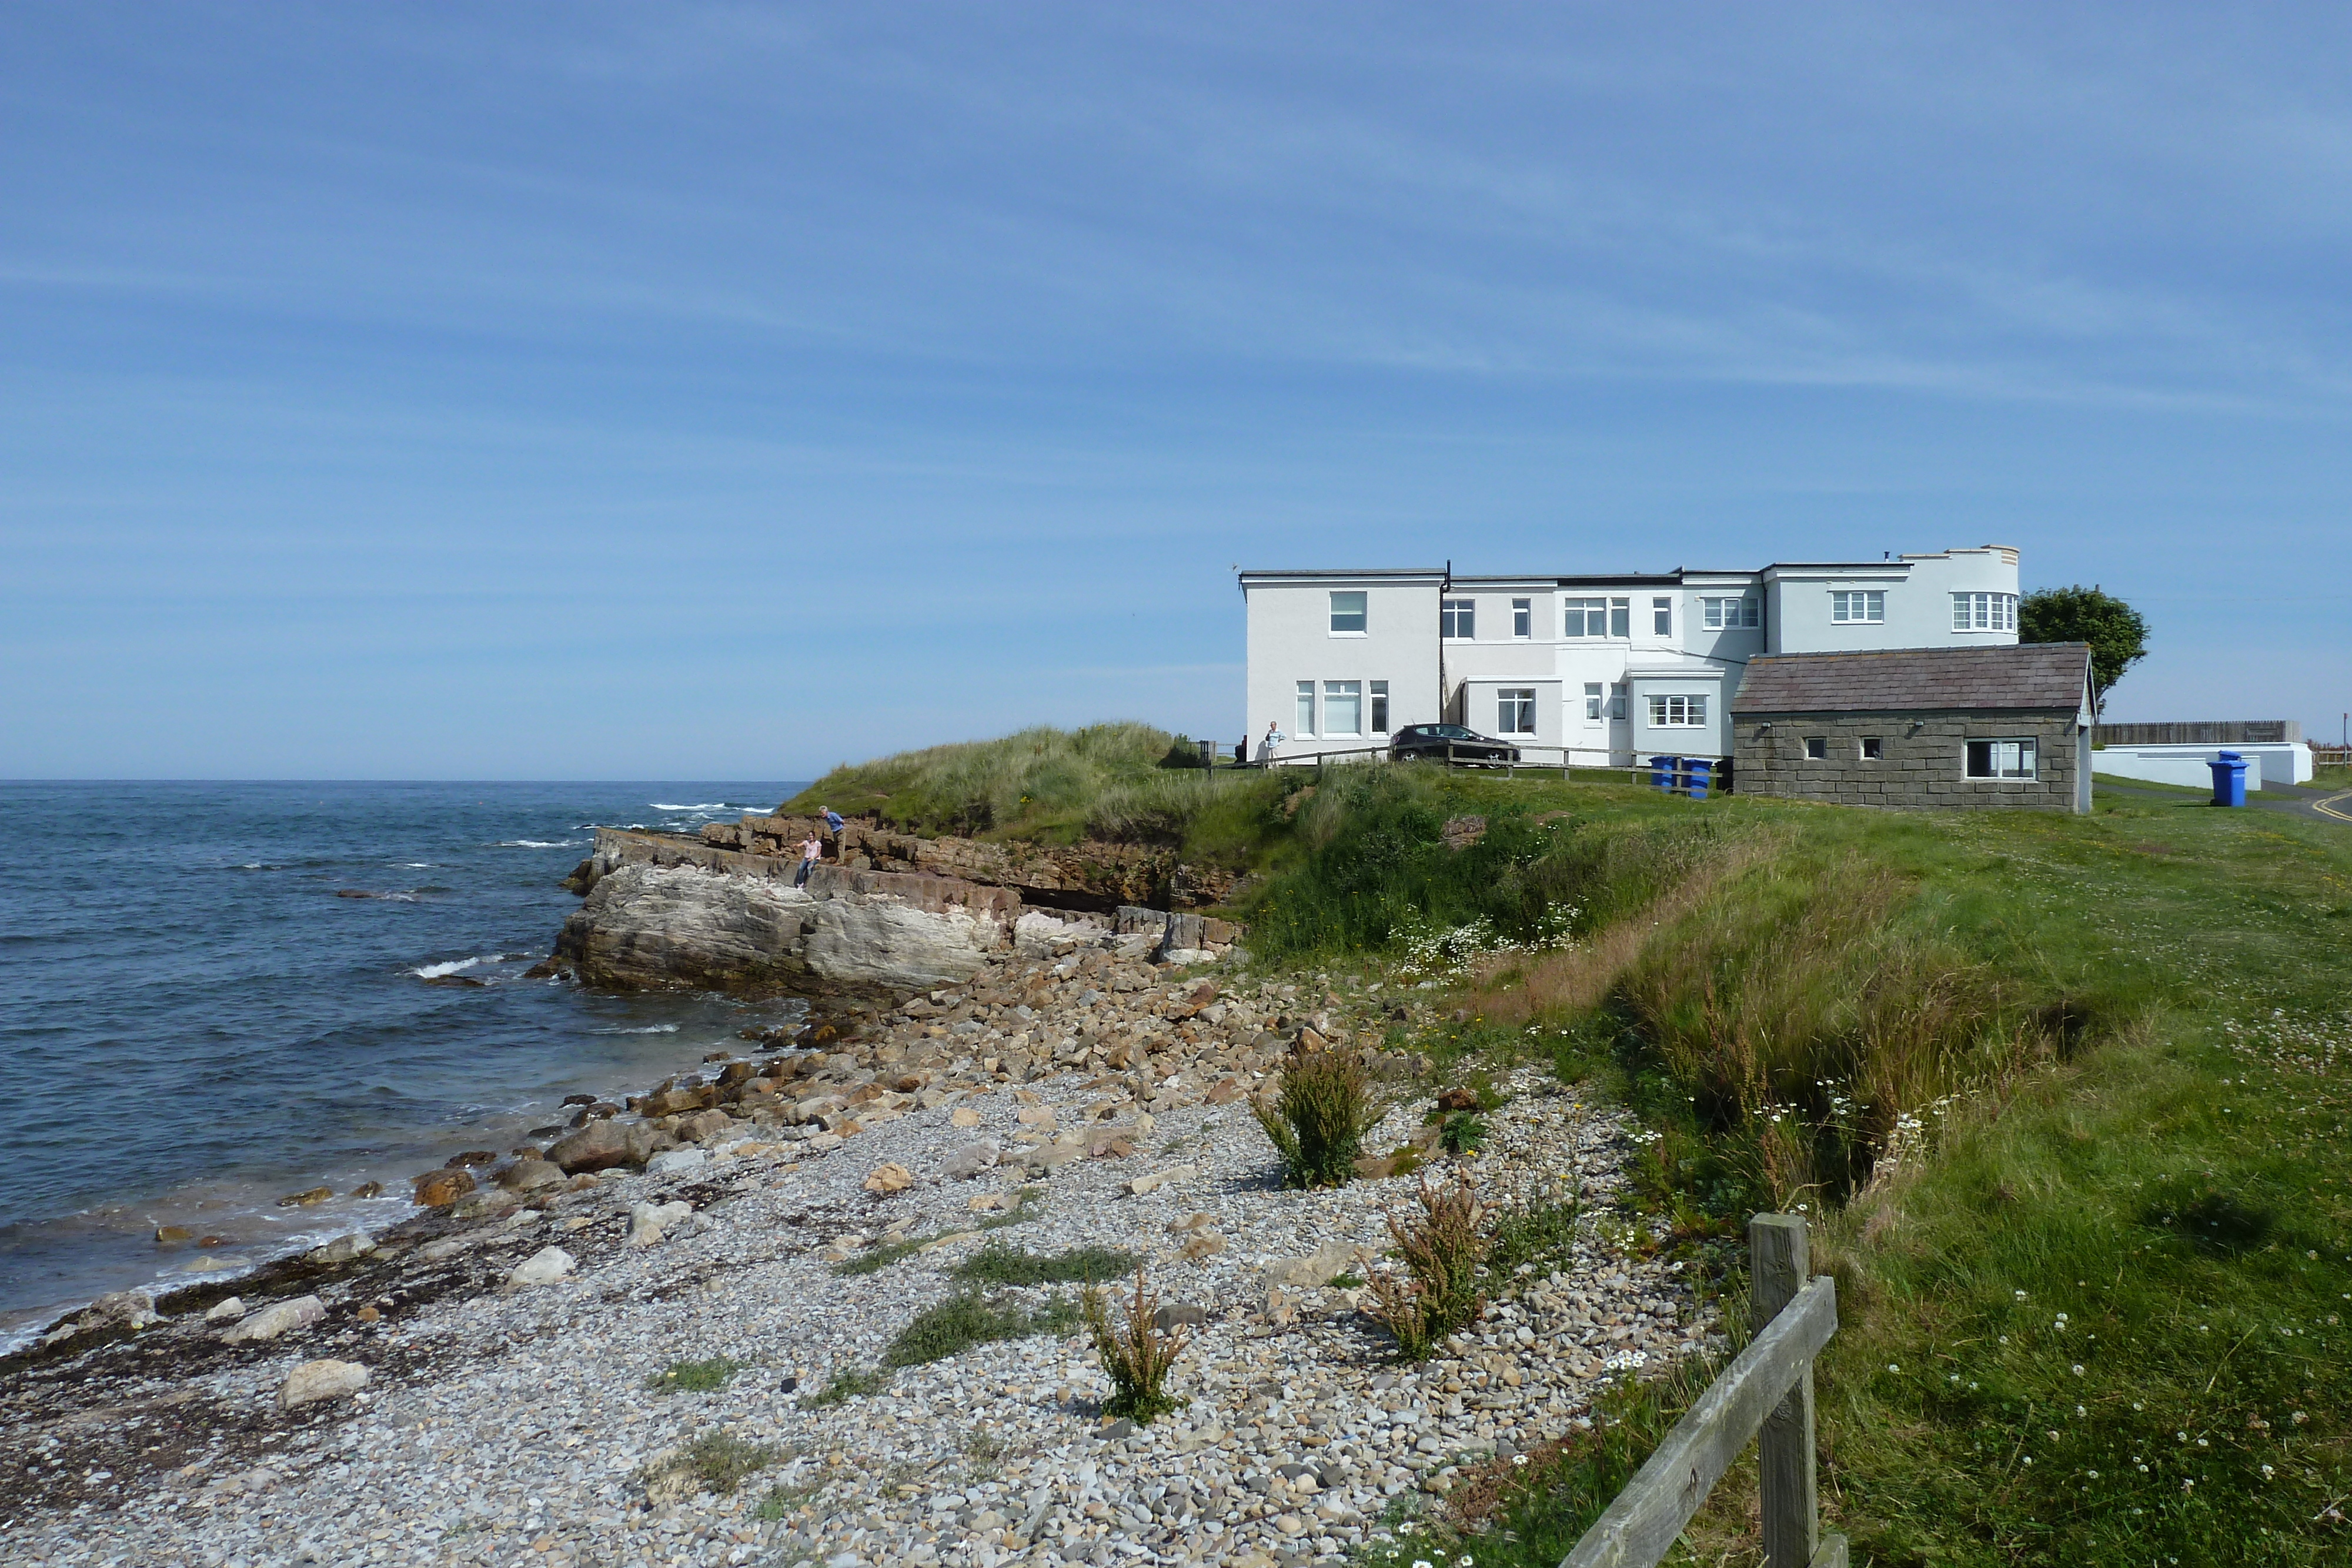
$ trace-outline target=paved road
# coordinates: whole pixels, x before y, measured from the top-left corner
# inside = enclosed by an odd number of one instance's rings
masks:
[[[2284,788],[2274,787],[2247,791],[2250,807],[2352,826],[2352,789],[2337,789],[2305,785]],[[2100,779],[2094,783],[2096,792],[2139,797],[2190,808],[2207,804],[2203,797],[2179,790],[2111,783]]]

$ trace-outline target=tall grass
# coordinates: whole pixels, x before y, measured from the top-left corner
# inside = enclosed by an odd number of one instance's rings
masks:
[[[1532,792],[1504,781],[1468,780],[1428,768],[1363,765],[1331,769],[1295,812],[1295,862],[1261,894],[1250,911],[1254,949],[1276,956],[1381,948],[1413,934],[1484,921],[1507,942],[1537,942],[1593,928],[1648,902],[1724,844],[1718,821],[1695,813],[1622,829],[1571,808],[1545,811],[1538,807],[1563,798],[1591,809],[1593,792]],[[1485,836],[1465,849],[1449,848],[1442,831],[1449,819],[1473,813],[1488,819]],[[1303,795],[1307,775],[1283,779],[1286,788]]]
[[[826,806],[848,813],[873,812],[892,828],[927,835],[1012,835],[1068,841],[1087,837],[1118,842],[1202,848],[1243,862],[1265,837],[1276,781],[1264,773],[1171,768],[1165,765],[1173,737],[1148,725],[1122,721],[1067,731],[1040,727],[992,740],[940,746],[835,768],[779,809],[803,813]]]

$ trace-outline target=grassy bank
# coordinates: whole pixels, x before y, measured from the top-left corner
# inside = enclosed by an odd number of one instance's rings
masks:
[[[1883,1563],[2326,1563],[2352,1555],[2347,1319],[2352,1317],[2352,1168],[2344,1137],[2352,1045],[2352,834],[2325,824],[2110,798],[2092,818],[1886,815],[1735,799],[1696,806],[1619,787],[1447,779],[1324,785],[1259,908],[1268,952],[1384,951],[1396,964],[1446,963],[1442,931],[1485,922],[1469,1020],[1428,1044],[1468,1066],[1547,1055],[1562,1074],[1601,1082],[1650,1124],[1636,1173],[1654,1245],[1708,1263],[1737,1314],[1740,1226],[1756,1208],[1804,1209],[1816,1222],[1817,1265],[1840,1276],[1844,1325],[1821,1371],[1824,1497],[1863,1561]],[[1623,1429],[1522,1471],[1458,1551],[1483,1563],[1555,1563],[1692,1384],[1672,1381],[1620,1396]],[[1691,1533],[1685,1561],[1752,1562],[1748,1480],[1736,1474]],[[1478,849],[1446,850],[1437,829],[1467,810],[1490,818]],[[1431,1554],[1427,1532],[1399,1561]]]
[[[915,833],[1072,842],[1083,838],[1170,846],[1228,863],[1244,864],[1280,831],[1266,814],[1279,796],[1279,776],[1227,768],[1210,771],[1171,765],[1191,749],[1181,737],[1139,723],[1108,723],[1069,731],[1040,727],[990,740],[946,745],[835,768],[781,808],[787,812],[813,812],[826,805],[846,814],[872,814],[892,827]]]

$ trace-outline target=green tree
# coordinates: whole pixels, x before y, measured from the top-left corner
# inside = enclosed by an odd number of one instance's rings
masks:
[[[2020,641],[2028,643],[2078,642],[2090,645],[2095,712],[2103,712],[2106,694],[2134,663],[2145,656],[2147,628],[2144,616],[2124,601],[2104,593],[2096,585],[2087,589],[2078,586],[2038,590],[2024,596],[2020,604]]]

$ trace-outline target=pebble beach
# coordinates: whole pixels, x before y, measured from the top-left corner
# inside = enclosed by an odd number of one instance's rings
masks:
[[[1484,1146],[1456,1157],[1433,1144],[1427,1112],[1446,1084],[1382,1032],[1427,1020],[1425,995],[1328,976],[1272,983],[1221,964],[1155,965],[1142,945],[1074,923],[963,984],[831,1026],[814,1048],[767,1040],[630,1101],[583,1106],[563,1136],[419,1178],[441,1202],[384,1234],[353,1237],[272,1270],[154,1301],[110,1299],[10,1360],[0,1396],[0,1548],[10,1561],[64,1564],[490,1563],[577,1564],[1209,1563],[1290,1565],[1339,1560],[1481,1474],[1576,1432],[1601,1383],[1707,1346],[1713,1331],[1673,1268],[1625,1254],[1606,1225],[1630,1143],[1615,1113],[1531,1070],[1492,1086]],[[1388,1215],[1406,1212],[1423,1182],[1469,1181],[1491,1216],[1575,1213],[1570,1239],[1492,1285],[1481,1316],[1420,1364],[1401,1361],[1364,1283],[1390,1268]],[[1081,1285],[974,1282],[975,1256],[1048,1258],[1108,1249],[1142,1263],[1150,1306],[1186,1341],[1168,1384],[1178,1408],[1142,1427],[1104,1415],[1109,1383],[1074,1309]],[[1250,1105],[1291,1051],[1362,1050],[1389,1111],[1366,1145],[1408,1169],[1320,1191],[1292,1191]],[[1011,1335],[912,1360],[905,1333],[926,1311],[976,1297]]]

